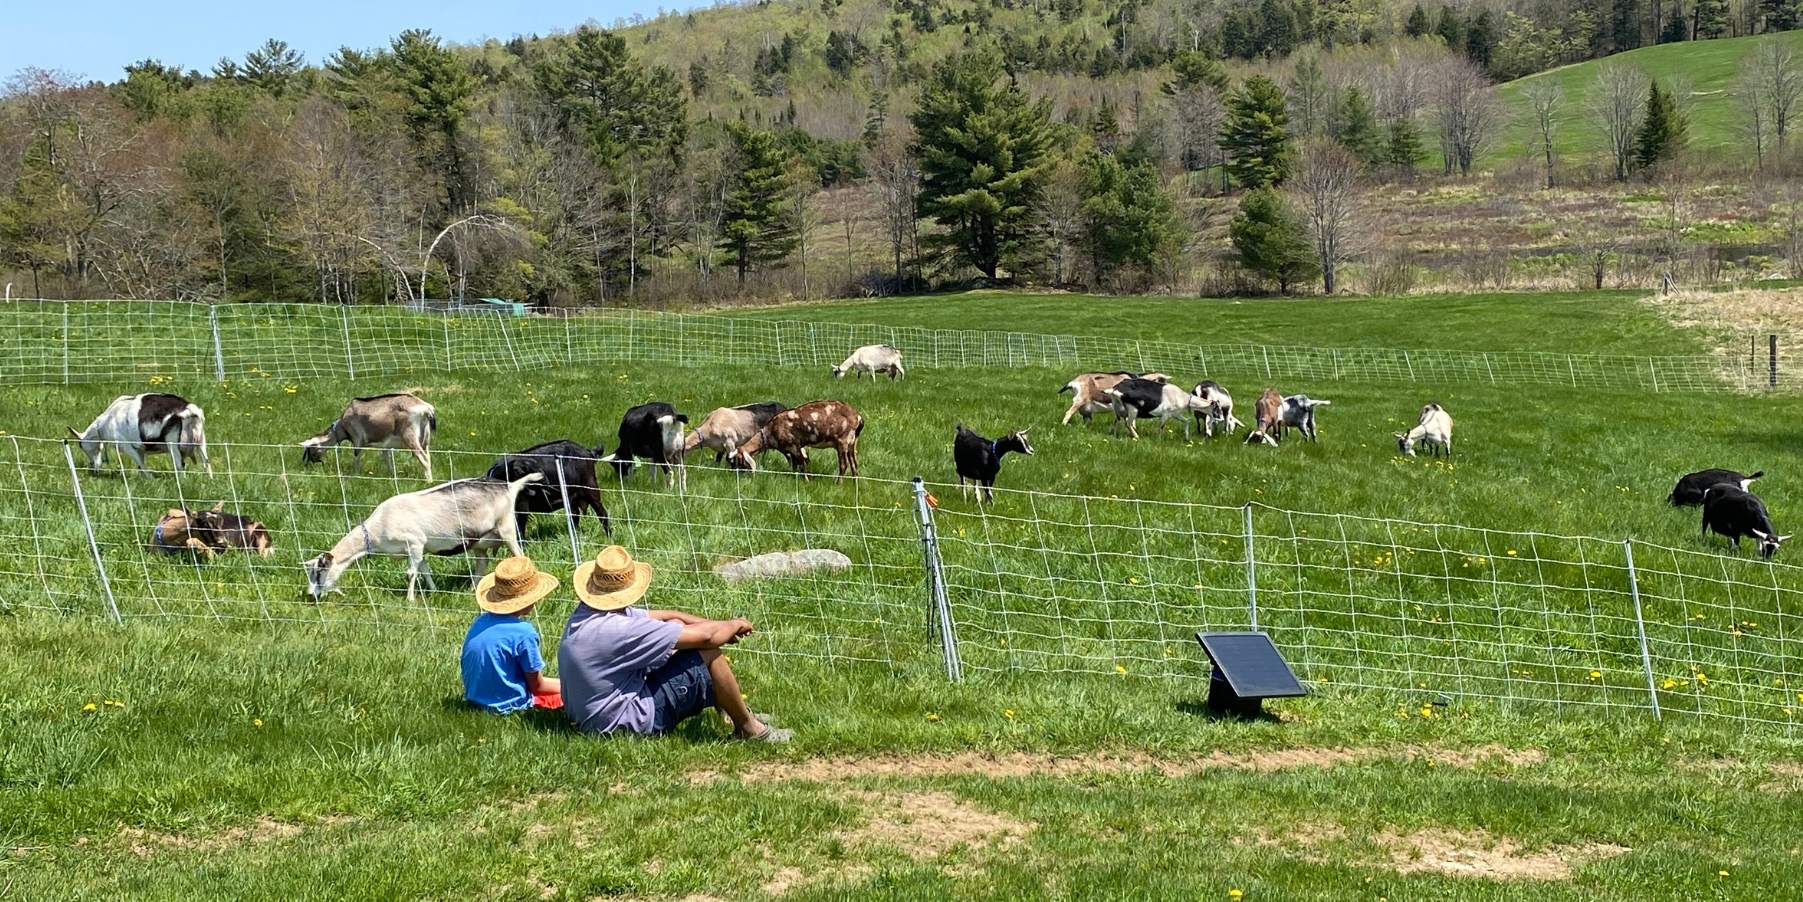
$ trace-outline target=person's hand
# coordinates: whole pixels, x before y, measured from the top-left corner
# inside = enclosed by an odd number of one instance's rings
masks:
[[[748,619],[740,617],[731,621],[735,627],[735,639],[748,635],[754,632],[754,627]]]

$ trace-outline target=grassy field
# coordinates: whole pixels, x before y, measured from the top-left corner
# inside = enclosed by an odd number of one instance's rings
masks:
[[[1721,720],[1537,703],[1530,683],[1512,703],[1461,695],[1442,708],[1411,691],[1359,691],[1330,682],[1254,724],[1208,719],[1194,646],[1181,646],[1164,679],[1006,672],[1011,653],[973,641],[971,680],[947,684],[928,635],[904,488],[875,479],[951,480],[950,425],[1031,429],[1037,455],[1007,460],[1001,485],[1124,501],[1035,509],[1039,524],[1020,526],[1023,498],[1005,495],[991,518],[942,488],[940,522],[1028,552],[1021,560],[959,559],[968,572],[1085,569],[1092,552],[1042,564],[1027,533],[1063,521],[1158,534],[1131,499],[1243,504],[1636,539],[1701,552],[1694,516],[1662,505],[1672,477],[1709,464],[1769,471],[1761,489],[1782,529],[1796,507],[1799,446],[1783,424],[1803,416],[1803,399],[1565,393],[1461,385],[1283,384],[1336,402],[1321,413],[1321,443],[1261,449],[1169,437],[1111,438],[1101,425],[1061,427],[1063,371],[914,369],[906,382],[835,382],[816,369],[622,365],[575,372],[163,383],[205,406],[214,443],[237,443],[213,480],[90,476],[84,484],[123,608],[203,616],[100,621],[79,517],[40,514],[50,544],[0,563],[0,688],[0,885],[17,898],[966,899],[1604,899],[1783,898],[1803,835],[1790,811],[1803,784],[1794,732]],[[735,655],[754,704],[800,734],[782,751],[733,746],[718,723],[693,723],[671,741],[588,741],[550,719],[478,717],[459,706],[454,654],[468,607],[454,563],[435,562],[443,592],[405,606],[397,561],[354,567],[344,597],[317,608],[299,599],[299,560],[327,545],[377,499],[421,484],[410,461],[397,479],[300,470],[291,444],[325,424],[349,395],[417,387],[440,410],[439,475],[470,475],[494,453],[561,436],[607,444],[625,406],[659,397],[694,415],[721,404],[840,396],[865,412],[864,485],[691,468],[686,496],[643,482],[607,490],[617,534],[661,568],[653,600],[719,616],[749,612],[767,628]],[[1690,353],[1698,345],[1620,296],[1497,297],[1492,317],[1460,299],[1222,305],[1136,299],[1173,323],[1122,334],[1189,340],[1216,324],[1294,343],[1556,347],[1561,338],[1597,352]],[[1056,305],[1095,299],[980,295],[747,311],[765,317],[1108,333],[1114,321]],[[232,500],[268,520],[279,541],[271,562],[146,560],[135,548],[166,502]],[[729,589],[704,574],[714,555],[788,546],[797,531],[810,543],[868,537],[851,575]],[[7,388],[0,431],[47,437],[143,382]],[[1391,437],[1431,397],[1459,418],[1454,466],[1397,459]],[[30,484],[67,475],[59,447],[0,442],[0,459]],[[554,517],[535,523],[528,550],[567,574],[568,538]],[[39,565],[80,614],[62,619],[31,610]],[[1795,627],[1770,597],[1737,601],[1767,632]],[[0,474],[0,521],[19,546],[21,495]],[[1058,612],[1080,640],[1101,608],[1076,598]],[[554,635],[571,603],[561,592],[539,612],[540,630]],[[1251,374],[1222,375],[1245,407],[1261,385]],[[1242,603],[1227,590],[1194,609],[1203,618]],[[1227,588],[1237,564],[1226,554],[1203,578]],[[950,536],[951,554],[997,553]],[[1148,581],[1187,587],[1191,578],[1158,570]],[[985,633],[974,594],[959,615]],[[1752,627],[1733,652],[1758,653]],[[1628,693],[1638,674],[1607,674]]]
[[[1515,112],[1514,120],[1492,155],[1493,163],[1522,157],[1539,139],[1531,120],[1525,90],[1540,80],[1554,80],[1562,84],[1564,100],[1554,152],[1566,155],[1606,154],[1601,122],[1586,108],[1584,99],[1592,93],[1598,66],[1621,64],[1635,66],[1667,87],[1674,75],[1688,80],[1692,91],[1688,106],[1690,147],[1699,150],[1746,146],[1746,140],[1738,131],[1738,106],[1731,89],[1740,61],[1759,41],[1776,40],[1803,43],[1803,32],[1784,32],[1769,36],[1663,44],[1556,69],[1506,83],[1497,89]]]

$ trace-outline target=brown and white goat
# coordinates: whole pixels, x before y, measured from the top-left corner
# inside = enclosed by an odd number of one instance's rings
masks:
[[[1074,415],[1080,415],[1088,422],[1094,413],[1112,409],[1113,400],[1107,392],[1126,380],[1137,378],[1160,383],[1169,381],[1169,376],[1157,372],[1138,374],[1122,371],[1105,373],[1095,372],[1078,375],[1057,391],[1061,393],[1068,391],[1073,394],[1073,400],[1062,421],[1067,426]]]
[[[274,544],[264,523],[224,510],[222,500],[209,510],[169,509],[156,525],[149,548],[152,550],[170,553],[192,550],[211,560],[216,552],[237,548],[255,551],[259,556],[268,557]]]
[[[1451,455],[1453,421],[1449,414],[1437,403],[1430,403],[1422,408],[1418,425],[1406,433],[1396,433],[1399,449],[1405,456],[1415,456],[1415,444],[1419,442],[1437,457],[1443,448],[1448,459]]]
[[[806,472],[808,447],[831,447],[836,451],[841,482],[848,471],[855,478],[858,474],[857,442],[864,424],[863,416],[849,405],[837,400],[816,400],[782,412],[774,416],[763,430],[738,447],[735,453],[735,465],[750,468],[754,457],[773,447],[783,453],[794,471]]]
[[[731,457],[735,466],[742,465],[736,453],[737,448],[752,439],[778,414],[788,408],[779,402],[761,402],[737,407],[715,409],[689,434],[684,443],[682,454],[685,461],[688,454],[697,448],[705,447],[716,451],[716,464],[724,457]]]
[[[407,448],[422,466],[426,481],[433,480],[429,448],[436,425],[435,408],[413,394],[397,393],[352,400],[327,430],[302,441],[304,464],[322,463],[326,450],[348,440],[353,446],[353,466],[361,473],[361,451],[367,447],[381,449],[391,477],[395,475],[394,449]]]
[[[1246,443],[1263,442],[1274,446],[1278,445],[1278,438],[1272,434],[1282,428],[1282,411],[1285,399],[1273,388],[1266,388],[1255,403],[1255,428],[1247,435]]]

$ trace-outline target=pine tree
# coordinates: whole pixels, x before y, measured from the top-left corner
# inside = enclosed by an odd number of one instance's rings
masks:
[[[1472,21],[1465,34],[1464,51],[1467,57],[1483,69],[1488,70],[1495,47],[1499,39],[1491,10],[1485,9]]]
[[[1771,32],[1792,30],[1803,26],[1803,4],[1795,0],[1759,0],[1759,11],[1764,20],[1764,31]]]
[[[1425,155],[1425,151],[1419,128],[1410,118],[1398,118],[1390,124],[1384,150],[1384,162],[1396,168],[1400,174],[1412,176],[1417,165]]]
[[[1165,85],[1165,93],[1173,95],[1180,91],[1191,90],[1202,85],[1210,86],[1218,93],[1225,94],[1230,83],[1225,67],[1206,53],[1199,50],[1185,50],[1177,52],[1172,61],[1173,80]]]
[[[1091,151],[1077,161],[1084,178],[1085,197],[1080,242],[1090,257],[1092,269],[1098,281],[1126,267],[1151,268],[1165,251],[1182,241],[1173,201],[1161,182],[1156,167],[1148,161],[1123,162],[1117,155]]]
[[[995,279],[1001,266],[1012,266],[1027,253],[1033,229],[1032,213],[1043,169],[1051,160],[1050,100],[1032,103],[1011,79],[1004,83],[1001,62],[996,54],[980,52],[950,57],[936,65],[923,87],[916,110],[909,116],[916,134],[913,151],[920,163],[922,178],[918,198],[920,211],[945,229],[927,239],[937,249]]]
[[[1376,165],[1383,160],[1385,150],[1383,137],[1379,131],[1370,105],[1364,97],[1360,88],[1355,84],[1348,87],[1344,94],[1339,113],[1340,127],[1338,141],[1349,150],[1367,167]]]
[[[1295,10],[1285,0],[1262,0],[1258,14],[1259,27],[1257,32],[1259,52],[1273,58],[1281,58],[1290,55],[1299,41],[1301,26]]]
[[[1280,184],[1287,177],[1292,152],[1285,98],[1275,82],[1262,74],[1247,78],[1240,91],[1229,97],[1227,117],[1222,129],[1221,146],[1227,156],[1226,171],[1241,186],[1254,188]]]
[[[1430,25],[1427,13],[1421,5],[1417,2],[1406,21],[1405,32],[1408,36],[1417,38],[1426,35],[1430,30]]]
[[[1689,39],[1689,25],[1678,6],[1674,3],[1670,16],[1667,20],[1660,38],[1661,43],[1681,42]]]
[[[752,128],[741,121],[729,124],[729,132],[739,160],[726,201],[722,240],[729,263],[735,267],[739,282],[743,284],[749,271],[786,259],[796,248],[798,241],[788,202],[789,184],[789,162],[772,131]]]
[[[1238,212],[1230,223],[1230,240],[1239,253],[1242,264],[1254,272],[1278,282],[1281,292],[1288,294],[1292,285],[1313,278],[1318,272],[1306,227],[1300,216],[1286,204],[1277,191],[1269,187],[1261,187],[1241,197]]]
[[[1447,5],[1442,5],[1435,30],[1445,41],[1449,49],[1457,50],[1464,47],[1465,29],[1465,24],[1458,11]]]
[[[1714,39],[1723,36],[1728,29],[1729,7],[1727,0],[1696,0],[1694,7],[1694,25],[1693,34],[1696,39]]]
[[[1664,91],[1655,80],[1648,97],[1646,116],[1636,137],[1634,158],[1637,168],[1646,169],[1675,156],[1686,142],[1688,125],[1686,118],[1669,92]]]
[[[1642,43],[1642,33],[1641,24],[1643,15],[1640,0],[1616,0],[1612,11],[1611,44],[1614,52],[1622,52],[1640,47]]]

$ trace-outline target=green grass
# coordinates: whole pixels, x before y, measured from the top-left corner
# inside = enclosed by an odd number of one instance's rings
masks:
[[[1803,400],[1323,382],[1280,386],[1336,401],[1321,413],[1322,442],[1267,449],[1166,438],[1111,439],[1101,424],[1062,426],[1064,371],[912,368],[906,382],[834,381],[820,369],[624,364],[573,371],[163,383],[205,406],[214,443],[241,443],[215,478],[84,477],[119,602],[134,616],[161,608],[204,616],[103,622],[80,521],[54,493],[33,495],[49,545],[0,563],[0,850],[0,884],[21,898],[756,898],[787,867],[818,879],[783,898],[1194,899],[1241,889],[1248,899],[1783,899],[1799,844],[1795,732],[1680,713],[1735,710],[1746,685],[1661,693],[1678,711],[1660,724],[1641,710],[1637,649],[1550,636],[1502,703],[1465,692],[1432,643],[1474,638],[1491,592],[1415,579],[1441,565],[1411,561],[1405,591],[1427,603],[1400,639],[1365,621],[1361,655],[1396,653],[1431,689],[1352,689],[1347,650],[1323,632],[1297,660],[1316,695],[1273,705],[1285,719],[1243,724],[1201,717],[1202,668],[1179,630],[1163,663],[1142,627],[1097,624],[1098,614],[1165,605],[1171,616],[1232,626],[1242,603],[1236,549],[1137,568],[1090,549],[1179,528],[1237,529],[1238,512],[1175,514],[1131,499],[1241,504],[1637,539],[1705,553],[1692,514],[1662,505],[1674,475],[1706,464],[1768,470],[1762,490],[1781,528],[1793,521],[1802,453],[1777,424],[1803,417]],[[865,412],[864,485],[691,468],[687,501],[644,481],[606,492],[617,536],[660,567],[652,601],[720,616],[749,612],[763,629],[733,656],[757,709],[775,711],[801,738],[784,751],[735,746],[709,721],[666,741],[587,741],[550,719],[481,717],[459,707],[454,652],[470,608],[454,562],[435,561],[443,592],[406,606],[397,561],[365,561],[322,607],[301,601],[299,565],[383,496],[420,485],[410,461],[397,480],[300,471],[292,443],[322,426],[350,395],[417,386],[440,410],[439,475],[469,475],[495,452],[561,436],[607,443],[626,405],[660,397],[695,415],[729,402],[840,396]],[[993,517],[938,489],[971,679],[953,686],[938,672],[905,488],[875,479],[951,480],[950,425],[959,419],[988,433],[1029,425],[1037,454],[1006,461],[1001,485],[1121,501],[1001,500]],[[1452,298],[1422,301],[1216,304],[1193,320],[1128,335],[1195,338],[1223,319],[1297,343],[1442,344],[1480,321],[1480,304]],[[967,296],[751,311],[759,316],[1109,333],[1092,298]],[[1609,843],[1631,851],[1575,863],[1571,880],[1510,882],[1397,871],[1383,833],[1483,832],[1532,852]],[[207,502],[223,496],[270,522],[279,546],[270,562],[146,560],[135,545],[176,496]],[[1687,353],[1696,342],[1642,314],[1626,296],[1501,296],[1483,348],[1558,346],[1534,318],[1590,304],[1622,328],[1562,320],[1568,341],[1597,344],[1620,332],[1636,353]],[[944,766],[941,753],[1109,754],[1179,764],[1217,754],[1246,763],[1283,748],[1359,750],[1364,757],[1264,771],[1107,769],[1002,775]],[[972,843],[913,858],[893,823],[882,842],[867,827],[900,819],[875,794],[955,801],[1016,823],[1021,838],[1000,848]],[[1273,515],[1261,524],[1269,623],[1298,636],[1285,599],[1308,599],[1312,626],[1344,629],[1347,611],[1328,609],[1343,582],[1280,564],[1312,522]],[[805,544],[844,546],[862,566],[842,577],[733,588],[704,574],[717,555]],[[0,430],[45,437],[149,380],[7,388]],[[1717,676],[1757,664],[1797,626],[1769,589],[1725,598],[1751,627],[1696,664]],[[1496,595],[1524,631],[1622,615],[1621,596],[1516,593]],[[1455,467],[1396,459],[1391,435],[1431,396],[1459,418]],[[22,462],[0,441],[0,523],[20,536],[19,463],[33,486],[67,479],[59,447],[26,444]],[[538,520],[528,550],[567,577],[569,541],[555,518]],[[1788,579],[1788,571],[1700,556],[1711,578]],[[1053,664],[1069,648],[1106,673],[1047,676],[999,668]],[[883,776],[837,758],[880,754],[915,762],[915,774]],[[76,616],[35,612],[38,563]],[[1066,579],[1066,598],[1036,613],[1034,572]],[[790,763],[817,779],[706,780]],[[1001,575],[1012,599],[984,616],[980,577]],[[549,639],[572,604],[561,592],[537,614]],[[1544,579],[1614,580],[1604,569],[1547,568]],[[1361,595],[1398,592],[1394,574],[1359,575]],[[1722,603],[1702,582],[1650,592]],[[1512,764],[1481,749],[1543,750],[1546,760]],[[1504,585],[1525,573],[1498,550],[1489,566]],[[1247,408],[1258,378],[1219,374]],[[1661,675],[1690,678],[1677,664],[1656,628]],[[1681,609],[1649,596],[1649,619],[1679,623]],[[1579,662],[1608,660],[1604,686],[1586,685]],[[1422,700],[1451,686],[1454,703],[1421,717]],[[1023,625],[1061,629],[1062,643],[1036,642]],[[1122,608],[1143,576],[1150,607]],[[994,559],[978,537],[1020,547]],[[1708,607],[1712,636],[1736,626]],[[1183,301],[1135,300],[1170,315]],[[1216,591],[1187,593],[1196,572]],[[1466,643],[1466,668],[1489,652]],[[1604,699],[1623,709],[1556,704]]]
[[[1525,92],[1528,86],[1542,80],[1556,80],[1563,88],[1564,101],[1554,152],[1569,157],[1607,154],[1601,123],[1585,106],[1585,98],[1593,93],[1598,66],[1620,64],[1635,66],[1663,84],[1676,75],[1689,80],[1693,92],[1689,104],[1689,139],[1692,149],[1705,150],[1730,147],[1750,158],[1745,137],[1738,132],[1738,109],[1731,89],[1740,61],[1759,41],[1776,40],[1803,43],[1803,32],[1783,32],[1776,35],[1666,44],[1643,48],[1606,58],[1562,67],[1503,84],[1498,90],[1514,112],[1514,121],[1492,155],[1492,166],[1523,156],[1539,144]]]

